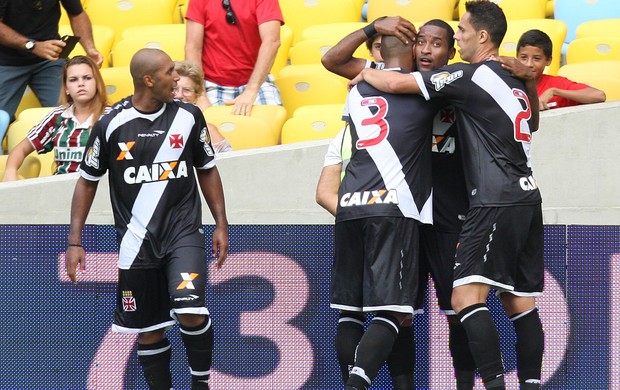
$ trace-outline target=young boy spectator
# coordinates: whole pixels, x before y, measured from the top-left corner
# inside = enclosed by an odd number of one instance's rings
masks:
[[[524,64],[535,70],[537,74],[536,79],[539,98],[539,106],[540,110],[573,106],[581,104],[604,102],[606,99],[605,93],[602,91],[584,84],[572,81],[564,77],[543,74],[544,68],[552,62],[552,41],[546,33],[537,29],[533,29],[525,32],[520,38],[517,45],[517,58]]]

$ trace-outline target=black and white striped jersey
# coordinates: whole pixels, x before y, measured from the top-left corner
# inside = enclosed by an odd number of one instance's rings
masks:
[[[413,218],[424,223],[432,223],[431,170],[431,130],[433,118],[437,110],[418,95],[396,95],[380,92],[365,82],[361,82],[349,92],[345,110],[349,117],[352,146],[352,153],[339,192],[339,203],[337,211],[336,221],[382,216]]]
[[[482,63],[472,64],[459,63],[446,66],[433,71],[413,73],[424,97],[450,103],[456,108],[460,146],[462,147],[464,169],[469,199],[470,207],[491,207],[541,203],[541,197],[531,171],[530,146],[531,134],[530,125],[531,111],[524,83],[502,68],[498,62],[487,61]]]
[[[201,226],[201,200],[193,168],[210,169],[215,165],[214,154],[203,115],[196,106],[178,101],[165,104],[157,112],[145,113],[133,108],[130,96],[117,104],[95,124],[86,147],[86,153],[80,167],[80,175],[89,181],[99,180],[105,173],[109,173],[110,194],[115,223],[120,243],[119,269],[150,268],[158,265],[158,261],[185,238],[196,232]]]

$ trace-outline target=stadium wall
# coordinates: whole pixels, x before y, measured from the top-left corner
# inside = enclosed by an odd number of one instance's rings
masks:
[[[217,164],[224,182],[230,227],[231,255],[223,270],[210,269],[208,280],[209,307],[214,319],[216,339],[213,389],[328,389],[341,387],[332,345],[336,313],[328,308],[330,263],[333,252],[333,219],[314,202],[314,193],[328,141],[313,142],[231,153],[220,158]],[[64,273],[64,253],[75,174],[0,184],[0,339],[0,389],[127,389],[146,388],[135,357],[134,338],[109,332],[115,297],[116,245],[107,182],[102,180],[83,239],[88,253],[87,272],[81,275],[79,285],[70,284]],[[535,174],[544,198],[546,294],[539,302],[546,334],[546,349],[543,380],[547,389],[585,388],[592,389],[620,388],[620,190],[617,131],[620,120],[620,101],[542,113],[540,131],[534,135],[532,150]],[[435,297],[430,293],[428,314],[416,318],[418,388],[453,389],[445,320],[437,313]],[[515,383],[514,331],[501,314],[498,302],[493,298],[490,304],[502,335],[504,357],[510,383]],[[175,351],[172,365],[176,388],[188,388],[188,375],[177,330],[169,333]],[[382,370],[373,388],[389,388],[388,375]],[[212,232],[212,220],[205,206],[203,213],[207,231]]]

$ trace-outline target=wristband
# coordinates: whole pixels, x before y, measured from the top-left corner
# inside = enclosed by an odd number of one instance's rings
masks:
[[[68,243],[67,246],[70,247],[79,247],[83,248],[83,245],[82,244],[78,244]]]
[[[374,20],[373,22],[369,24],[363,28],[362,29],[368,39],[377,33],[376,27],[375,29]]]

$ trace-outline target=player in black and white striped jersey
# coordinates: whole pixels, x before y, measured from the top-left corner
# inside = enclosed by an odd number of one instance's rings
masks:
[[[154,49],[141,49],[132,59],[130,69],[134,82],[135,94],[114,105],[111,111],[102,117],[93,128],[73,198],[67,258],[67,273],[75,283],[77,266],[84,268],[84,251],[81,245],[81,232],[100,179],[108,172],[112,205],[119,243],[119,279],[113,331],[138,334],[138,355],[148,386],[153,389],[169,389],[173,386],[170,370],[170,344],[164,332],[177,320],[186,349],[192,380],[192,389],[208,389],[213,345],[213,327],[205,302],[206,270],[205,236],[202,227],[199,185],[215,220],[216,226],[213,236],[212,254],[217,256],[216,266],[222,266],[228,251],[228,228],[222,187],[203,115],[196,106],[173,99],[173,91],[179,78],[170,57],[162,51]]]

